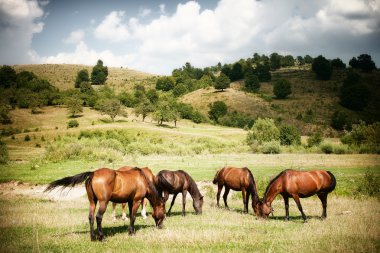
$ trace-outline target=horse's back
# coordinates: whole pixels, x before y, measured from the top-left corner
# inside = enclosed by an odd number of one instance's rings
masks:
[[[222,179],[225,185],[234,190],[238,191],[249,186],[249,178],[250,174],[248,168],[244,167],[245,168],[225,167],[221,173]]]

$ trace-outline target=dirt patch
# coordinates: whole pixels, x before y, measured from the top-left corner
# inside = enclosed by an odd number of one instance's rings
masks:
[[[80,185],[69,189],[63,189],[57,188],[49,192],[44,192],[47,186],[48,185],[39,185],[14,181],[9,182],[0,184],[0,197],[3,198],[25,197],[32,198],[37,198],[53,200],[71,200],[79,198],[87,194],[84,185]]]

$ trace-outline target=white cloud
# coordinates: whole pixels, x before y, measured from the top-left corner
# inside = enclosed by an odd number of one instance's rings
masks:
[[[68,37],[63,40],[64,43],[71,44],[76,44],[83,40],[85,35],[84,31],[80,29],[77,30],[73,31],[72,31]]]
[[[107,15],[103,21],[96,27],[94,33],[95,37],[101,40],[104,40],[112,42],[120,42],[127,41],[130,35],[128,31],[127,25],[122,23],[124,15],[125,15],[124,11],[113,11],[108,15]]]
[[[166,13],[165,12],[165,4],[160,4],[159,7],[161,15],[162,14]]]
[[[16,0],[10,1],[4,0],[0,0],[0,58],[3,64],[27,63],[31,61],[27,53],[31,50],[31,46],[33,34],[42,32],[44,24],[39,19],[43,17],[44,12],[39,4],[36,0]],[[42,3],[46,6],[46,1]]]
[[[143,8],[145,9],[140,10],[140,11],[138,15],[138,16],[143,18],[151,14],[151,10],[149,9]]]

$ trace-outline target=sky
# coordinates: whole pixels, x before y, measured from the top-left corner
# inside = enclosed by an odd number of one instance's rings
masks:
[[[255,52],[268,55],[274,52],[296,56],[309,54],[314,57],[322,55],[329,59],[340,58],[347,63],[353,57],[365,53],[370,54],[378,67],[380,66],[380,0],[259,0],[201,0],[195,1],[151,0],[0,0],[0,65],[57,63],[95,65],[98,59],[102,59],[105,65],[112,67],[124,67],[154,74],[170,74],[173,69],[179,68],[188,62],[197,67],[213,66],[219,63],[232,63],[242,58],[252,57]]]

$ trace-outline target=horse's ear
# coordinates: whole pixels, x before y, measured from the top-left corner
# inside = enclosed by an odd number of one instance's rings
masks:
[[[201,197],[198,199],[202,200],[204,197],[202,194]]]

